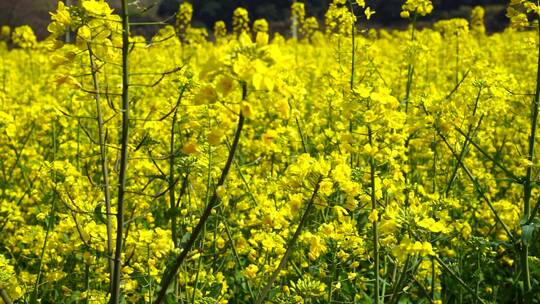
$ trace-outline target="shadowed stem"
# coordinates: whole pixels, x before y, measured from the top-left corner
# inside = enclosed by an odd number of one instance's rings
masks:
[[[485,201],[495,217],[497,222],[500,224],[507,235],[513,243],[515,239],[507,225],[503,222],[499,214],[493,205],[491,201],[486,195],[477,181],[463,161],[455,151],[450,144],[445,136],[441,133],[439,129],[436,129],[438,135],[443,141],[454,157],[458,162],[462,169],[466,174],[473,184],[473,185],[480,195],[484,201]]]
[[[378,227],[378,217],[372,222],[373,242],[374,267],[375,281],[375,304],[380,303],[380,282],[381,280],[379,271],[380,265],[379,248],[378,244],[379,240]],[[370,174],[371,196],[371,205],[373,211],[377,211],[376,186],[376,181],[375,177],[376,173],[376,166],[373,154],[370,158]],[[369,143],[372,148],[373,146],[373,132],[370,126],[368,126],[368,131]]]
[[[401,287],[406,276],[407,276],[407,272],[409,265],[410,259],[411,259],[410,255],[407,255],[407,257],[403,266],[403,268],[399,275],[397,280],[394,284],[392,292],[392,295],[389,302],[388,303],[392,304],[397,303],[398,299],[399,301],[399,297],[398,295],[402,287]],[[396,262],[396,268],[397,266],[397,260]]]
[[[538,118],[539,111],[540,91],[540,25],[537,30],[539,35],[538,49],[536,89],[532,104],[531,128],[530,133],[527,159],[531,165],[534,159]],[[528,242],[521,242],[521,273],[525,295],[524,300],[528,303],[527,299],[530,297],[531,289],[532,289],[529,268],[528,256],[529,246]],[[524,194],[523,217],[527,223],[531,216],[531,205],[530,203],[532,191],[532,174],[533,166],[528,164],[524,185]],[[540,21],[540,14],[538,18]],[[535,213],[537,208],[535,206]]]
[[[4,302],[6,304],[12,304],[12,302],[10,298],[9,297],[9,296],[5,290],[0,287],[0,297]]]
[[[176,184],[174,171],[175,165],[176,156],[175,149],[175,137],[177,120],[178,110],[181,101],[187,86],[183,86],[182,88],[176,104],[172,120],[170,135],[170,144],[169,175],[169,193],[170,207],[172,212],[171,215],[171,234],[175,249],[178,247],[177,224],[176,199],[175,196],[175,186]],[[187,182],[187,176],[186,179]]]
[[[479,296],[476,292],[459,277],[453,270],[440,259],[437,255],[433,255],[433,257],[439,264],[446,273],[447,273],[461,285],[465,288],[465,290],[479,302],[483,304],[485,301],[481,298]]]
[[[414,63],[411,61],[414,60],[414,57],[410,59],[411,60],[408,65],[407,72],[406,94],[405,99],[405,113],[408,113],[409,103],[412,88],[414,73]],[[413,16],[410,41],[413,42],[415,41],[415,33],[416,29],[417,13],[415,12]],[[413,55],[414,56],[414,52]]]
[[[286,264],[288,258],[292,252],[294,248],[298,238],[301,232],[314,205],[314,202],[318,192],[320,184],[320,178],[315,186],[314,190],[309,202],[297,228],[293,236],[290,240],[287,246],[287,249],[278,266],[274,271],[271,276],[267,283],[261,292],[258,298],[255,302],[257,304],[261,304],[265,299],[273,285],[273,284],[280,272]]]
[[[114,261],[113,282],[112,286],[111,301],[112,304],[118,304],[120,301],[120,288],[122,263],[121,259],[123,244],[124,207],[124,200],[126,184],[126,179],[128,156],[129,117],[129,67],[128,63],[129,47],[129,34],[130,36],[128,9],[128,0],[122,0],[122,37],[123,41],[122,46],[122,112],[121,143],[120,169],[119,176],[117,212],[116,216],[117,220],[116,241]]]
[[[52,205],[51,210],[48,216],[45,237],[41,250],[38,263],[38,271],[35,282],[34,287],[34,293],[31,299],[31,303],[38,303],[39,289],[41,278],[43,266],[44,256],[48,243],[50,234],[52,229],[54,229],[54,222],[56,214],[56,202],[57,180],[56,172],[54,168],[52,170],[52,178],[54,182],[53,194],[52,196],[51,203]],[[52,126],[52,165],[56,160],[57,143],[56,126],[56,121],[53,121]]]
[[[112,258],[112,236],[111,213],[111,200],[109,176],[108,172],[107,161],[106,138],[105,140],[104,124],[100,96],[100,89],[97,77],[97,72],[93,56],[93,52],[88,42],[86,47],[88,48],[91,67],[91,71],[94,89],[98,93],[94,95],[96,106],[99,137],[98,142],[100,149],[100,154],[101,168],[103,176],[103,193],[105,202],[106,214],[107,244],[107,254],[109,262],[109,276],[110,281],[109,284],[112,284],[112,273],[114,266]],[[112,286],[108,287],[112,289]]]
[[[182,246],[182,250],[169,271],[165,275],[161,283],[161,289],[154,303],[157,304],[161,303],[164,299],[168,288],[174,279],[180,267],[183,263],[187,255],[191,250],[194,244],[206,223],[212,211],[219,201],[219,197],[215,189],[213,194],[198,223],[193,229],[189,240]],[[223,185],[233,162],[234,158],[239,142],[245,119],[244,114],[240,111],[236,133],[225,165],[219,180],[215,188],[216,189]],[[247,87],[244,82],[242,85],[242,100],[244,101],[247,96]]]

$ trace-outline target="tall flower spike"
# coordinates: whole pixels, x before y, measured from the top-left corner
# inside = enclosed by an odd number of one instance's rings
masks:
[[[403,4],[402,9],[401,16],[404,18],[408,18],[410,15],[410,13],[415,13],[421,16],[426,16],[426,15],[431,13],[433,9],[433,5],[431,0],[406,0],[405,4]]]
[[[311,40],[316,32],[319,28],[319,24],[317,18],[313,17],[308,17],[305,21],[301,29],[301,32],[304,38]]]
[[[244,8],[240,7],[234,10],[232,22],[233,28],[233,30],[236,35],[240,35],[240,34],[249,32],[249,14],[247,10]]]
[[[12,42],[22,48],[27,49],[33,48],[37,43],[37,39],[31,27],[27,25],[25,25],[15,28],[12,34]]]
[[[226,25],[224,21],[220,20],[215,22],[213,28],[213,33],[216,41],[218,41],[218,42],[223,39],[227,36],[227,30]]]
[[[9,40],[11,33],[11,28],[9,26],[5,25],[1,27],[0,32],[0,40]]]
[[[484,20],[485,12],[484,8],[480,6],[476,6],[472,11],[471,16],[471,30],[475,33],[480,34],[484,34],[486,29],[485,30],[485,25]]]
[[[264,19],[258,19],[254,22],[253,27],[253,31],[257,44],[261,45],[265,45],[268,43],[269,39],[268,30],[269,32],[269,27],[268,22]]]
[[[292,34],[294,38],[298,38],[299,34],[299,33],[303,35],[301,32],[304,25],[305,17],[305,8],[304,3],[300,2],[294,2],[291,7],[291,12]]]
[[[356,16],[350,11],[348,6],[344,5],[347,1],[341,1],[335,0],[330,6],[325,16],[325,22],[327,34],[336,33],[343,35],[350,36],[353,25],[356,20]]]
[[[191,23],[193,14],[193,7],[189,2],[185,2],[180,5],[177,16],[175,29],[178,36],[183,43],[186,39],[187,33],[191,27]]]

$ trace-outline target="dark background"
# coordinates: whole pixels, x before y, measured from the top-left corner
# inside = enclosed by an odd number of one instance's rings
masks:
[[[229,24],[234,9],[239,6],[248,8],[252,20],[259,18],[265,18],[270,22],[272,30],[288,34],[291,0],[193,0],[194,11],[194,25],[210,27],[216,20],[224,20]],[[503,30],[508,22],[505,16],[505,9],[509,0],[433,0],[435,8],[431,15],[420,20],[421,24],[428,24],[436,20],[456,17],[469,18],[472,7],[479,5],[485,6],[486,12],[486,24],[488,31],[493,32]],[[49,11],[56,10],[57,0],[0,0],[0,25],[18,26],[24,24],[30,24],[41,39],[47,35],[46,27],[50,20]],[[372,27],[384,27],[401,28],[407,25],[407,21],[399,17],[401,6],[406,0],[366,0],[376,12],[367,26]],[[135,20],[161,20],[173,15],[177,11],[179,4],[183,0],[138,0],[142,7],[151,7],[143,16],[134,5],[132,11]],[[305,0],[307,15],[316,17],[322,21],[330,0]],[[114,7],[119,7],[119,0],[108,1]],[[155,29],[138,30],[150,35]]]
[[[192,2],[195,12],[194,19],[207,26],[218,20],[223,19],[227,21],[236,7],[242,6],[248,9],[253,19],[260,18],[267,18],[275,28],[281,29],[284,23],[288,23],[290,7],[292,0],[236,0],[232,1],[216,0],[193,0]],[[428,17],[421,19],[425,22],[455,17],[469,18],[471,9],[478,4],[486,7],[486,21],[489,31],[500,31],[506,26],[507,22],[505,15],[505,10],[508,0],[434,0],[433,3],[435,7],[434,12]],[[376,12],[369,24],[370,26],[401,27],[408,22],[399,17],[401,7],[405,0],[367,0],[367,2]],[[319,20],[323,20],[328,4],[332,0],[305,0],[307,15],[317,16]],[[162,0],[157,12],[161,16],[169,16],[176,11],[181,0]]]

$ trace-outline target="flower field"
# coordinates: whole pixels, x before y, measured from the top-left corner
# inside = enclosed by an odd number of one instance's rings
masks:
[[[482,7],[475,8],[470,19],[444,20],[422,29],[416,21],[433,10],[430,0],[404,0],[401,16],[411,23],[406,30],[370,29],[369,20],[374,11],[362,1],[333,0],[323,21],[315,19],[299,1],[291,7],[293,37],[270,32],[266,19],[250,20],[248,11],[240,8],[209,31],[192,26],[192,6],[186,2],[181,5],[174,26],[163,23],[154,38],[129,34],[148,24],[130,22],[128,11],[133,8],[124,0],[122,10],[112,10],[106,1],[82,0],[70,7],[61,2],[51,16],[50,37],[38,42],[30,27],[2,28],[0,36],[0,297],[5,303],[486,303],[540,303],[540,178],[537,129],[540,98],[539,7],[533,1],[511,0],[507,12],[512,25],[502,33],[485,34]]]

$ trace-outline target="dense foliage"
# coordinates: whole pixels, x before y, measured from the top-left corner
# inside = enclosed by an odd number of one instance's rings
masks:
[[[437,22],[431,29],[416,29],[417,17],[433,12],[430,0],[408,0],[401,3],[401,16],[411,22],[405,31],[365,30],[355,25],[370,18],[374,10],[362,1],[334,0],[326,12],[324,30],[300,2],[291,6],[296,38],[270,37],[266,20],[250,21],[247,9],[235,9],[231,25],[216,21],[212,41],[204,29],[192,27],[193,8],[188,2],[180,6],[175,26],[164,26],[152,40],[129,35],[127,15],[116,15],[105,1],[84,0],[75,6],[60,5],[51,15],[50,38],[38,43],[30,27],[1,28],[0,54],[0,298],[19,303],[107,303],[117,288],[126,303],[455,303],[538,303],[540,274],[538,215],[540,200],[536,129],[540,88],[538,77],[538,24],[533,22],[540,9],[530,1],[513,0],[507,11],[514,27],[486,36],[482,8],[475,8],[471,21],[456,19]],[[65,43],[67,29],[76,35],[72,43]]]

